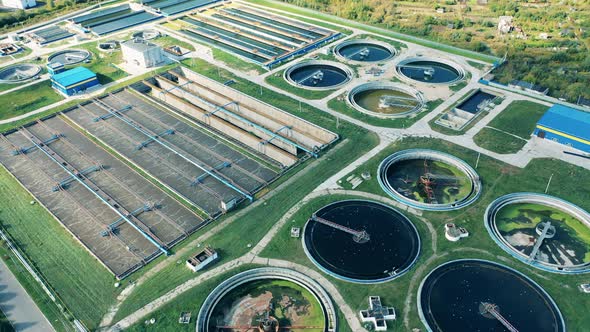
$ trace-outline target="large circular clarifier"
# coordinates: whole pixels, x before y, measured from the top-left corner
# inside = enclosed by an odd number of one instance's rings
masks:
[[[500,197],[490,204],[485,215],[485,226],[496,243],[503,249],[521,261],[543,270],[560,273],[581,273],[590,272],[590,214],[582,209],[566,201],[551,196],[533,193],[514,193]]]
[[[198,314],[196,332],[239,331],[297,331],[296,326],[306,326],[305,331],[316,332],[338,331],[336,310],[329,296],[318,283],[311,278],[296,271],[280,268],[267,267],[249,270],[230,277],[217,286],[204,301]]]
[[[424,105],[424,101],[421,93],[411,87],[390,82],[370,82],[358,86],[352,89],[348,96],[348,101],[356,110],[373,116],[385,118],[398,117],[403,117],[420,111]]]
[[[397,152],[384,159],[379,166],[378,173],[378,181],[383,190],[394,199],[406,205],[423,210],[444,211],[460,209],[474,202],[479,196],[481,192],[481,181],[476,171],[463,161],[453,156],[439,151],[420,149],[410,149]]]
[[[408,271],[417,259],[420,249],[420,241],[418,233],[413,224],[402,214],[396,210],[380,203],[363,200],[346,200],[330,204],[317,211],[306,224],[302,240],[304,249],[307,255],[320,269],[334,277],[351,282],[366,283],[374,283],[387,281],[398,277]]]
[[[33,78],[37,76],[41,71],[41,67],[37,65],[31,64],[20,64],[16,65],[10,66],[4,68],[0,70],[0,83],[19,83]]]
[[[544,332],[560,332],[566,330],[564,320],[557,306],[550,296],[536,283],[521,273],[510,268],[490,261],[468,259],[448,262],[435,268],[423,281],[418,292],[418,306],[419,314],[428,331],[447,332],[497,331]]]
[[[48,62],[50,63],[54,62],[58,62],[64,65],[71,65],[83,62],[90,58],[90,52],[86,50],[76,49],[70,49],[68,50],[64,50],[54,53],[48,57]]]
[[[326,61],[309,61],[296,64],[285,71],[284,78],[291,84],[302,88],[320,90],[335,89],[347,83],[352,77],[352,73],[349,68],[339,63]]]
[[[346,41],[338,45],[334,49],[334,53],[336,56],[349,61],[360,62],[382,62],[390,59],[396,54],[396,50],[389,44],[383,42],[367,39],[358,39]]]
[[[463,69],[458,65],[450,61],[440,59],[418,58],[412,58],[401,61],[396,67],[396,71],[403,76],[413,80],[426,83],[443,84],[448,84],[456,82],[464,78],[465,74]]]

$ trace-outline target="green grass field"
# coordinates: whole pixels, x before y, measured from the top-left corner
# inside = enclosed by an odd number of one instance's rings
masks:
[[[528,140],[534,130],[536,124],[543,114],[547,111],[548,107],[543,105],[528,101],[514,101],[508,105],[505,109],[490,122],[488,126],[493,127],[520,137],[524,139]]]
[[[10,118],[24,114],[65,99],[51,87],[51,82],[47,80],[23,88],[8,94],[0,95],[0,105],[4,105],[0,111],[0,120]]]
[[[4,202],[0,211],[0,222],[3,227],[26,256],[43,275],[62,300],[78,319],[82,320],[88,327],[92,328],[96,327],[102,315],[108,308],[114,300],[118,291],[113,286],[115,278],[72,237],[43,207],[38,204],[30,205],[33,199],[5,169],[0,168],[0,196]]]
[[[91,63],[80,65],[88,68],[97,74],[97,78],[102,85],[110,83],[127,76],[127,73],[113,65],[122,63],[122,54],[121,50],[110,52],[102,52],[97,49],[98,42],[83,44],[78,47],[89,51],[92,53]]]
[[[0,311],[0,332],[14,332],[15,330],[14,328],[2,311]]]
[[[527,141],[524,139],[510,135],[506,133],[487,127],[485,127],[476,134],[473,138],[474,142],[479,146],[488,150],[502,154],[509,154],[518,152],[526,145]]]
[[[501,195],[520,191],[543,192],[548,179],[552,174],[559,185],[550,186],[548,193],[572,202],[586,209],[590,209],[590,202],[586,198],[590,193],[590,188],[580,187],[579,183],[590,180],[590,171],[561,161],[548,159],[535,159],[523,170],[482,155],[477,170],[483,181],[483,193],[479,200],[472,205],[462,210],[450,212],[427,212],[419,219],[410,214],[406,213],[416,225],[421,235],[423,252],[416,266],[421,268],[425,259],[433,253],[428,251],[433,244],[428,233],[423,232],[423,221],[431,222],[436,232],[437,242],[435,252],[439,258],[433,260],[417,278],[421,278],[437,264],[455,258],[475,257],[494,260],[518,269],[540,283],[554,298],[565,317],[569,330],[583,330],[590,322],[590,317],[577,315],[578,308],[590,306],[590,299],[579,292],[576,286],[587,277],[572,275],[560,275],[541,272],[511,258],[492,241],[483,225],[483,214],[488,204]],[[473,166],[478,156],[477,152],[466,149],[445,141],[414,138],[408,138],[391,146],[351,173],[357,175],[364,171],[370,171],[372,175],[371,179],[362,183],[357,190],[385,196],[378,183],[375,173],[380,162],[388,155],[396,151],[411,148],[430,148],[453,154]],[[337,282],[340,292],[351,306],[363,302],[365,294],[392,294],[393,306],[400,307],[408,294],[415,298],[417,284],[409,290],[404,276],[395,281],[375,286],[360,286]],[[289,241],[288,229],[284,229],[262,254],[269,257],[287,257],[304,264],[307,259],[297,248],[301,246],[301,240]],[[444,239],[443,226],[445,222],[453,222],[469,231],[471,235],[457,243],[448,242]],[[333,198],[327,197],[308,208],[304,206],[302,215],[297,214],[293,218],[296,224],[302,224],[312,211]],[[414,301],[410,316],[410,327],[421,327],[417,315]],[[417,267],[408,273],[414,275]],[[341,181],[345,179],[352,174],[347,174]],[[531,177],[538,180],[530,181]],[[289,228],[293,225],[285,225]]]

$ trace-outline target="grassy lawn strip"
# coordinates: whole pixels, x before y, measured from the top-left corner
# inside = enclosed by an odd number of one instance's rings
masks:
[[[0,132],[4,132],[13,129],[31,122],[61,111],[74,106],[84,101],[82,98],[77,100],[73,100],[43,112],[27,117],[23,119],[4,124],[0,124]],[[150,72],[139,76],[122,83],[116,84],[108,88],[105,93],[110,92],[152,76],[153,76],[153,72]],[[154,72],[158,73],[162,73],[176,66],[176,64],[169,65],[159,68]],[[0,101],[1,101],[4,96],[0,96]]]
[[[0,332],[14,332],[15,330],[14,328],[3,312],[0,309]]]
[[[268,83],[276,87],[288,92],[307,99],[312,100],[322,99],[328,96],[333,93],[337,89],[323,90],[315,90],[296,87],[287,82],[283,77],[285,70],[280,71],[266,77],[265,80]]]
[[[24,114],[65,99],[51,87],[51,82],[47,80],[23,88],[8,94],[0,95],[0,105],[2,105],[2,111],[0,111],[0,120],[10,118]]]
[[[335,119],[325,113],[306,104],[302,104],[302,111],[298,112],[300,102],[262,87],[263,100],[282,109],[290,112],[340,134],[342,139],[348,141],[337,144],[338,153],[330,156],[322,156],[317,160],[311,160],[306,163],[308,167],[315,164],[313,174],[308,174],[294,182],[288,189],[277,193],[263,204],[249,211],[231,226],[208,240],[207,244],[212,246],[220,252],[222,258],[221,263],[243,255],[249,250],[247,245],[257,243],[286,211],[300,200],[320,183],[370,149],[377,144],[377,137],[349,123],[341,121],[337,130]],[[171,264],[164,268],[143,284],[139,285],[122,305],[116,315],[115,321],[120,320],[195,275],[181,265]],[[207,64],[203,60],[199,60],[192,69],[219,81],[237,80],[233,87],[245,93],[256,97],[260,96],[260,86],[239,78],[224,70],[220,70],[220,78],[216,67]],[[179,257],[175,260],[182,261],[187,257]]]
[[[116,278],[109,272],[78,243],[40,204],[31,205],[30,202],[34,200],[4,168],[0,168],[0,193],[3,203],[0,213],[0,221],[3,227],[26,256],[42,274],[70,310],[90,328],[96,328],[102,316],[114,300],[118,292],[113,286]]]
[[[83,63],[79,65],[86,67],[97,74],[97,78],[102,85],[107,84],[127,76],[125,72],[113,65],[122,63],[122,53],[120,50],[111,52],[102,52],[97,49],[98,42],[84,44],[79,46],[79,48],[87,50],[92,53],[91,62],[87,64]]]
[[[497,57],[467,50],[422,38],[416,37],[393,31],[368,25],[350,20],[343,19],[335,16],[298,7],[282,3],[277,1],[263,0],[248,0],[247,2],[267,7],[272,8],[310,17],[322,22],[327,22],[344,25],[367,31],[373,33],[379,34],[424,46],[454,54],[467,57],[485,62],[492,63],[498,60]]]
[[[514,192],[544,192],[547,181],[553,173],[553,183],[560,183],[550,187],[548,194],[563,198],[586,209],[590,209],[590,202],[586,198],[590,193],[590,188],[580,187],[579,183],[587,183],[590,179],[590,171],[583,168],[557,160],[547,159],[535,159],[523,169],[511,166],[482,154],[477,171],[483,181],[483,194],[473,205],[459,211],[443,212],[425,212],[423,218],[431,222],[436,230],[438,253],[447,253],[457,249],[472,248],[489,253],[491,255],[475,255],[470,252],[445,257],[424,271],[426,273],[437,265],[452,258],[479,257],[500,262],[516,268],[543,286],[557,303],[565,318],[569,330],[583,330],[590,322],[590,317],[576,314],[580,307],[590,306],[590,298],[582,294],[576,287],[587,277],[582,276],[545,273],[512,259],[491,240],[482,222],[485,210],[492,201],[502,195]],[[477,152],[441,140],[412,138],[407,138],[402,141],[397,142],[362,165],[353,172],[342,177],[342,185],[350,185],[344,180],[352,174],[358,175],[367,170],[371,172],[372,178],[362,183],[357,190],[386,196],[380,187],[375,173],[380,162],[387,156],[394,152],[406,149],[417,148],[433,149],[449,153],[474,166],[478,156]],[[400,281],[404,286],[404,276],[393,282],[381,284],[373,287],[348,284],[339,285],[339,290],[351,306],[363,299],[364,294],[355,295],[360,292],[372,292],[372,294],[389,294],[397,288],[401,288],[411,292],[414,299],[410,322],[419,322],[415,303],[415,293],[417,289],[409,290],[401,286]],[[285,259],[305,262],[306,258],[301,258],[295,248],[302,246],[299,239],[290,244],[288,230],[284,229],[269,245],[268,250],[263,253],[272,257],[281,256]],[[443,229],[445,222],[453,222],[468,229],[470,236],[457,243],[445,241]],[[411,214],[404,213],[412,219],[420,232],[423,250],[428,250],[431,246],[430,236],[425,236],[421,231],[421,222],[417,223]],[[315,206],[308,209],[300,218],[307,218]],[[423,258],[429,254],[423,251],[416,266],[420,266]],[[405,299],[405,295],[400,298],[395,297],[393,305]],[[408,273],[414,274],[415,268]],[[295,217],[295,223],[301,221]]]
[[[519,100],[511,103],[498,115],[488,124],[490,126],[515,135],[525,139],[529,139],[538,121],[547,110],[547,106],[532,102]]]
[[[333,110],[371,125],[382,127],[397,128],[407,128],[419,120],[440,105],[443,101],[442,99],[426,102],[426,109],[417,114],[409,117],[386,119],[375,117],[358,111],[349,106],[346,101],[347,95],[343,94],[328,101],[328,107]]]
[[[527,140],[516,137],[494,129],[494,128],[485,127],[476,134],[473,139],[476,144],[481,147],[494,152],[502,154],[508,154],[515,153],[521,150],[527,142]]]
[[[156,39],[155,38],[155,43],[163,47],[164,48],[176,45],[189,50],[191,51],[195,51],[195,47],[191,44],[183,41],[181,41],[169,35],[164,35],[166,36],[161,36]]]

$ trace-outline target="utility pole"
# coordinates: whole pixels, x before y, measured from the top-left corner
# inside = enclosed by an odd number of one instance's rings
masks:
[[[476,162],[475,168],[477,169],[478,165],[480,160],[481,152],[478,152],[478,156]]]

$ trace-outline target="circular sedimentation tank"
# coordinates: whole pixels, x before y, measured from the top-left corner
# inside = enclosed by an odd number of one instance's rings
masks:
[[[533,193],[514,193],[500,197],[489,205],[484,217],[485,226],[493,240],[504,250],[523,262],[543,270],[558,273],[585,273],[590,272],[590,214],[576,205],[555,197]]]
[[[394,47],[384,42],[367,39],[357,39],[353,40],[349,40],[339,44],[334,49],[334,54],[341,59],[361,63],[367,63],[384,62],[394,57],[397,53]]]
[[[420,318],[429,331],[452,332],[493,331],[510,331],[506,324],[510,324],[517,331],[554,332],[562,332],[566,330],[563,316],[554,301],[540,286],[523,274],[506,266],[494,262],[474,259],[452,261],[439,266],[427,275],[419,287],[417,301]]]
[[[462,160],[451,155],[439,151],[423,149],[410,149],[397,152],[384,159],[378,167],[378,180],[381,187],[392,198],[404,204],[421,210],[446,211],[460,209],[474,202],[481,195],[481,180],[475,170]]]
[[[311,278],[296,271],[280,268],[267,267],[249,270],[230,277],[217,286],[205,300],[198,314],[196,328],[196,332],[210,332],[219,331],[220,326],[228,328],[233,325],[237,329],[243,330],[245,325],[251,328],[247,331],[253,330],[268,331],[288,330],[290,326],[307,326],[306,331],[315,332],[338,331],[337,323],[336,310],[329,296],[318,283]]]
[[[434,84],[450,84],[461,80],[466,76],[463,68],[457,64],[449,60],[429,58],[419,57],[415,57],[403,60],[397,64],[396,69],[400,75],[415,81]]]
[[[357,86],[350,91],[347,99],[350,105],[358,111],[374,116],[384,118],[404,117],[419,112],[425,104],[422,94],[418,91],[408,86],[390,82],[369,82]]]
[[[301,62],[294,65],[287,69],[284,73],[284,79],[294,86],[307,89],[320,90],[335,89],[349,82],[352,77],[352,71],[346,66],[335,62],[315,60],[313,61]]]
[[[83,62],[89,60],[91,54],[89,51],[80,49],[67,49],[69,50],[64,50],[51,54],[48,58],[48,63],[57,62],[61,63],[64,65],[71,65]]]
[[[6,67],[0,70],[0,83],[18,83],[26,81],[34,78],[41,73],[41,67],[37,65],[33,64],[19,64]]]
[[[132,36],[134,38],[139,38],[145,40],[150,40],[158,37],[159,35],[160,37],[160,32],[156,30],[155,30],[147,29],[149,30],[144,30],[133,33]]]
[[[324,272],[336,278],[350,282],[363,283],[376,283],[388,281],[396,278],[407,272],[417,260],[420,250],[420,240],[417,230],[410,220],[401,213],[394,209],[381,203],[364,200],[346,200],[332,203],[316,211],[308,221],[304,228],[302,240],[304,249],[309,259]]]

